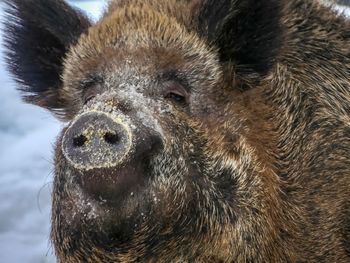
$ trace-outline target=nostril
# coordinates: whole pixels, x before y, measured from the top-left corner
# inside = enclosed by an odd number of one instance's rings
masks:
[[[76,148],[84,146],[84,145],[87,140],[87,139],[84,135],[80,135],[78,136],[73,138],[73,146]]]
[[[117,143],[119,140],[119,138],[117,134],[115,133],[107,132],[106,134],[105,132],[104,139],[107,143],[108,143],[113,145]]]

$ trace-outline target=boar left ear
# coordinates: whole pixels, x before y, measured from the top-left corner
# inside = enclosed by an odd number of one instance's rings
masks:
[[[79,12],[71,7],[62,0],[5,0],[6,7],[5,12],[6,16],[5,31],[5,44],[7,48],[7,64],[9,69],[19,84],[25,100],[29,102],[49,109],[58,113],[64,108],[64,103],[59,96],[62,85],[61,75],[63,70],[63,63],[66,53],[71,45],[75,43],[83,32],[87,30],[90,25],[89,20]]]
[[[201,34],[205,37],[219,49],[221,62],[231,62],[236,66],[238,71],[259,73],[259,75],[263,75],[268,72],[274,61],[281,43],[281,35],[280,20],[281,16],[279,2],[278,0],[263,0],[259,1],[251,0],[203,0],[198,15],[198,26]]]

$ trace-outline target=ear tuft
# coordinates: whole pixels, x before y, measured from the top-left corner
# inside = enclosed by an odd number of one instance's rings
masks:
[[[89,28],[90,22],[83,14],[71,7],[62,0],[5,0],[5,45],[7,49],[6,59],[9,70],[20,85],[20,89],[23,93],[25,99],[30,102],[57,112],[64,106],[59,96],[59,91],[62,86],[61,76],[63,69],[63,60],[70,46],[76,42],[81,34]]]

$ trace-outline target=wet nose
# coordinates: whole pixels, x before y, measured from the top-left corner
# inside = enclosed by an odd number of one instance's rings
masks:
[[[112,117],[102,112],[88,112],[77,118],[68,128],[63,136],[62,145],[62,149],[63,153],[67,159],[76,168],[82,170],[88,170],[98,168],[108,168],[116,166],[124,160],[130,152],[132,143],[132,134],[128,125],[120,119]]]

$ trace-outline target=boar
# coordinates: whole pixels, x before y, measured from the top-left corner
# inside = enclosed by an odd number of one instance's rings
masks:
[[[7,10],[6,30],[7,64],[26,101],[48,109],[67,124],[60,134],[55,145],[55,170],[53,192],[51,239],[59,262],[350,262],[350,23],[343,17],[314,0],[111,0],[101,19],[94,24],[83,14],[61,0],[6,0]]]

